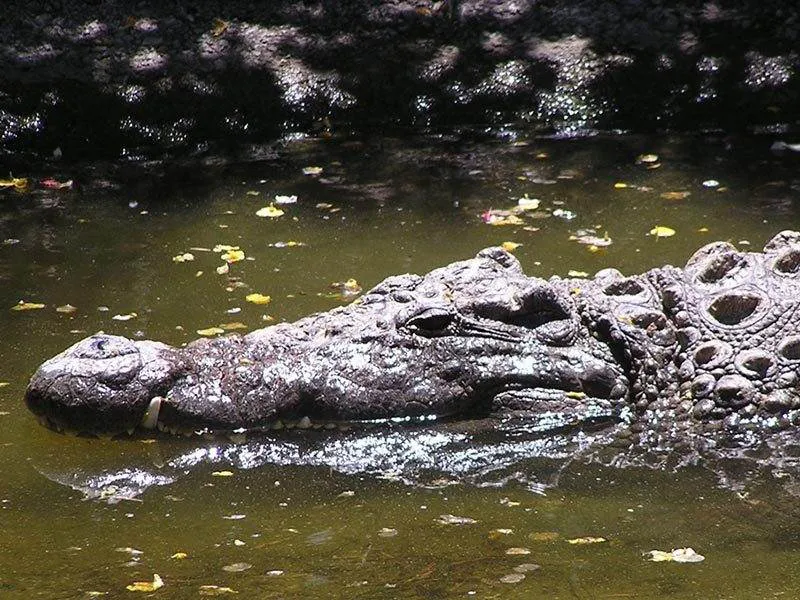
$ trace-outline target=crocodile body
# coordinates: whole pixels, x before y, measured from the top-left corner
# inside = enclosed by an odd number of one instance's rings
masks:
[[[498,248],[485,249],[475,257],[420,275],[391,276],[351,305],[239,336],[199,340],[181,348],[101,334],[91,336],[44,363],[33,376],[26,392],[27,406],[49,427],[98,434],[160,429],[173,432],[260,430],[334,427],[358,422],[456,420],[490,416],[529,420],[545,430],[610,421],[630,443],[678,443],[699,433],[711,437],[791,428],[800,420],[800,331],[797,326],[800,295],[800,232],[784,231],[773,238],[761,252],[741,252],[728,243],[716,242],[697,251],[683,268],[665,266],[631,277],[607,268],[590,279],[543,279],[526,276],[514,256]]]

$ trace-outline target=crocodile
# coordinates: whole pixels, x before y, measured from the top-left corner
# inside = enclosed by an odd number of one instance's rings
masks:
[[[784,432],[800,423],[800,331],[796,326],[800,297],[800,232],[783,231],[770,240],[761,252],[740,251],[728,242],[713,242],[694,253],[683,268],[664,266],[631,277],[609,267],[590,278],[528,277],[516,257],[501,248],[485,248],[474,258],[433,270],[424,276],[409,274],[389,277],[351,304],[249,333],[194,341],[181,348],[101,333],[88,337],[43,363],[31,378],[25,397],[28,408],[46,425],[57,430],[89,434],[226,432],[337,428],[379,423],[424,423],[496,419],[532,423],[543,432],[610,424],[626,444],[676,444],[698,434],[715,439],[762,432]]]

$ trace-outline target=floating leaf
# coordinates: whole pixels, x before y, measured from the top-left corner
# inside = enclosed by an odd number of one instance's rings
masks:
[[[686,191],[670,191],[659,194],[662,199],[674,201],[682,200],[690,196],[692,192]]]
[[[204,336],[213,336],[221,334],[225,332],[222,328],[218,327],[209,327],[211,328],[201,329],[197,330],[197,334]]]
[[[245,256],[245,252],[236,248],[232,248],[220,256],[221,259],[230,264],[244,260]]]
[[[130,312],[132,313],[124,314],[117,314],[111,317],[113,319],[111,320],[122,321],[126,321],[131,320],[137,317],[139,315],[135,312]]]
[[[260,191],[256,190],[250,190],[246,191],[246,193],[247,196],[258,196],[260,195]]]
[[[229,331],[246,329],[249,327],[243,323],[239,322],[231,322],[219,324],[219,328],[224,329],[222,330]]]
[[[300,242],[290,240],[288,241],[281,241],[269,244],[270,247],[278,248],[295,247],[306,246],[307,244]]]
[[[58,181],[51,178],[47,178],[39,182],[41,186],[47,189],[71,189],[74,183],[73,180],[62,181]]]
[[[56,307],[56,312],[63,314],[71,314],[77,311],[76,307],[70,304],[67,304]]]
[[[258,293],[251,293],[246,296],[245,299],[248,302],[259,305],[264,305],[268,304],[271,300],[271,296]]]
[[[42,309],[47,305],[40,303],[36,303],[28,302],[20,300],[17,305],[12,306],[10,310],[15,311],[24,311]]]
[[[182,254],[177,255],[172,258],[173,262],[180,263],[191,261],[194,261],[195,257],[192,253],[187,252]]]
[[[238,594],[239,592],[229,587],[226,587],[214,585],[201,585],[199,588],[199,595],[204,596],[218,596],[226,594]]]
[[[13,178],[8,179],[0,179],[0,188],[12,188],[16,191],[21,192],[25,191],[27,189],[29,182],[27,178]]]
[[[636,159],[636,164],[648,164],[648,165],[656,163],[660,160],[657,154],[640,154]]]
[[[658,225],[649,230],[649,234],[654,236],[658,238],[670,237],[675,235],[676,231],[669,227]]]
[[[134,582],[133,584],[126,586],[126,590],[137,592],[153,592],[161,588],[164,584],[162,579],[158,574],[154,574],[152,582]]]
[[[505,552],[506,555],[528,555],[531,553],[530,549],[522,547],[510,547]]]
[[[596,234],[595,230],[591,229],[578,229],[569,239],[585,245],[594,246],[597,248],[610,246],[613,242],[613,240],[609,236],[607,232],[601,237]]]
[[[540,200],[535,198],[528,198],[527,195],[525,197],[518,199],[518,205],[519,209],[524,210],[534,210],[539,208],[540,204]]]
[[[281,209],[276,207],[272,204],[262,208],[257,211],[256,214],[258,217],[271,218],[276,218],[282,216],[285,212]]]
[[[377,535],[384,538],[395,537],[398,533],[397,529],[389,528],[384,527],[379,530]]]
[[[654,562],[666,562],[693,563],[702,562],[706,557],[697,553],[691,548],[679,548],[668,552],[653,550],[644,554],[647,559]]]
[[[710,179],[702,182],[703,187],[710,188],[716,188],[720,186],[720,182],[716,180],[712,179]]]
[[[304,175],[314,176],[319,175],[323,172],[323,168],[318,166],[308,166],[301,169]]]
[[[224,244],[218,244],[213,247],[212,251],[216,253],[221,252],[225,252],[233,250],[238,250],[240,246],[235,246]],[[201,250],[198,248],[190,248],[193,250]]]
[[[523,225],[524,221],[510,211],[490,209],[481,214],[481,219],[487,224],[494,226],[510,226]]]
[[[578,216],[575,212],[565,209],[558,208],[553,211],[553,216],[561,218],[565,220],[572,220]]]
[[[235,563],[223,566],[222,570],[233,573],[234,572],[242,572],[251,568],[253,568],[251,564],[244,562],[238,562],[240,563]]]
[[[6,387],[10,385],[10,382],[0,381],[0,388]]]
[[[228,263],[226,263],[218,267],[216,267],[216,273],[220,275],[224,275],[228,273],[230,269]]]
[[[297,202],[298,198],[296,195],[276,195],[274,198],[276,204],[293,204]],[[276,215],[279,216],[281,215]]]
[[[520,573],[532,572],[541,569],[540,565],[533,563],[524,563],[517,566],[513,569],[515,572]]]
[[[584,271],[574,270],[569,270],[567,274],[569,277],[584,278],[588,277],[589,273]]]
[[[212,476],[219,477],[231,477],[235,474],[231,471],[227,470],[222,470],[224,471],[216,471],[212,472]]]
[[[469,517],[463,517],[450,514],[442,514],[438,518],[434,520],[438,523],[445,525],[461,525],[474,524],[479,521]]]
[[[177,552],[172,555],[171,556],[170,558],[177,560],[182,560],[187,558],[188,554],[185,552]]]
[[[224,34],[228,30],[230,23],[220,18],[215,18],[212,24],[212,34],[214,37],[218,37]]]
[[[625,189],[631,186],[628,184],[624,182],[617,182],[614,184],[614,188],[617,189]]]
[[[589,536],[583,537],[570,539],[566,540],[568,544],[579,545],[584,545],[600,543],[607,542],[606,538],[600,537],[594,537]]]
[[[506,242],[502,242],[501,247],[508,252],[512,252],[521,246],[522,246],[522,244],[510,241],[504,241]]]
[[[512,573],[502,576],[499,580],[500,582],[509,584],[513,584],[518,583],[524,580],[526,576],[521,573]]]

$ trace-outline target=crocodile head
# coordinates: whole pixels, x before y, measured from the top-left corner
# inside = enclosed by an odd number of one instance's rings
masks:
[[[427,274],[390,277],[349,306],[239,336],[196,341],[179,350],[153,342],[135,342],[115,336],[94,335],[44,363],[34,375],[27,390],[28,407],[53,427],[93,433],[116,433],[138,427],[182,431],[256,429],[317,426],[379,420],[423,420],[508,412],[571,418],[586,414],[594,404],[610,409],[628,394],[627,376],[607,345],[589,334],[581,324],[568,292],[543,280],[525,276],[515,258],[498,248],[484,250],[474,259],[455,263]]]

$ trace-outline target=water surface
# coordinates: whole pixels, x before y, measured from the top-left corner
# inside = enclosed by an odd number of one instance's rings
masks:
[[[0,191],[0,383],[0,445],[2,449],[0,589],[6,598],[135,597],[125,586],[160,575],[164,584],[155,597],[192,598],[230,588],[249,598],[492,598],[745,598],[798,595],[798,515],[791,477],[734,464],[725,476],[700,466],[667,471],[605,468],[551,447],[523,460],[517,455],[500,469],[474,468],[469,446],[438,457],[436,439],[425,432],[400,433],[402,451],[421,450],[416,465],[394,472],[378,459],[380,442],[364,441],[363,451],[377,457],[370,473],[351,472],[306,440],[281,439],[281,451],[303,451],[311,464],[296,466],[291,454],[279,456],[269,440],[102,440],[61,436],[40,427],[21,404],[26,380],[40,362],[97,330],[180,345],[198,337],[198,330],[237,323],[250,330],[345,303],[331,283],[356,279],[365,290],[391,274],[426,271],[503,242],[522,244],[514,251],[528,274],[543,276],[615,266],[629,274],[666,263],[681,264],[702,244],[721,238],[755,250],[781,229],[800,228],[798,157],[769,151],[773,137],[732,138],[719,135],[624,137],[560,140],[464,133],[411,138],[341,138],[293,141],[241,162],[215,160],[179,165],[42,164],[16,177],[75,179],[74,190]],[[487,211],[510,209],[524,197],[541,201],[518,225],[489,226]],[[707,558],[698,564],[653,563],[642,558],[645,551],[692,547]],[[239,247],[247,256],[222,276],[219,243]],[[297,203],[274,205],[285,213],[275,218],[255,216],[279,196],[297,195]],[[613,242],[595,249],[569,238],[590,233]],[[272,297],[269,305],[255,305],[244,300],[253,291]],[[442,514],[476,520],[460,525],[438,523]],[[41,310],[10,311],[20,301],[46,304]],[[659,238],[648,234],[656,226],[670,227],[676,235]],[[566,541],[589,536],[607,541],[582,545]],[[172,258],[187,253],[195,259],[178,263]]]

